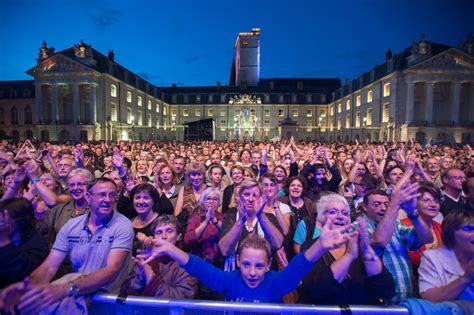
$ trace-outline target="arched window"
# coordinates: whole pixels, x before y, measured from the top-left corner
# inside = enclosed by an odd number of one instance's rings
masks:
[[[11,114],[10,120],[12,125],[17,125],[18,123],[18,113],[16,108],[15,107],[11,108],[10,116]]]
[[[24,123],[25,125],[34,123],[32,121],[32,112],[30,107],[28,105],[24,110]]]

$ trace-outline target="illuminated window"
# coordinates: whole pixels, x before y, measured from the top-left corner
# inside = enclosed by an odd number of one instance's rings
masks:
[[[385,85],[384,83],[383,90],[383,96],[386,97],[390,96],[390,83],[386,83]]]
[[[284,117],[284,109],[278,109],[278,116],[280,117]]]
[[[338,117],[337,125],[337,129],[340,130],[342,127],[342,118],[340,117]]]
[[[163,115],[165,115],[166,117],[167,113],[167,107],[163,107]]]
[[[111,85],[111,95],[112,97],[116,97],[117,95],[117,89],[116,85],[112,84]]]
[[[132,95],[130,91],[127,91],[127,102],[131,103],[132,99]]]
[[[159,113],[159,105],[157,102],[156,107],[156,113]]]
[[[334,123],[332,119],[330,121],[330,131],[333,131],[334,127]]]
[[[137,99],[138,106],[142,106],[142,97],[140,96],[138,96],[138,101]]]
[[[111,103],[111,121],[117,121],[117,107],[115,103]]]
[[[382,122],[384,122],[385,123],[389,121],[390,111],[390,103],[386,103],[383,105]]]
[[[138,116],[138,119],[137,124],[140,126],[144,125],[143,124],[143,115],[141,110],[137,112]]]
[[[184,117],[188,117],[189,115],[189,110],[187,109],[183,109],[183,112],[182,113]]]
[[[148,124],[147,122],[148,127],[152,127],[152,118],[150,114],[148,117]]]
[[[150,110],[152,109],[152,105],[151,100],[148,100],[147,103],[147,109]]]
[[[351,108],[351,102],[352,101],[348,100],[346,102],[346,110],[350,110]]]
[[[373,101],[373,93],[371,89],[369,92],[368,90],[367,97],[367,102],[370,103]]]
[[[220,115],[221,117],[225,117],[226,115],[226,109],[221,109],[220,111]]]
[[[306,117],[312,117],[313,113],[312,109],[307,109],[306,112]]]
[[[132,111],[130,107],[127,107],[127,124],[132,124]]]
[[[176,117],[177,113],[177,110],[176,109],[172,109],[171,112],[171,114],[172,118]]]
[[[360,120],[361,114],[360,116],[360,111],[358,111],[356,112],[355,121],[355,127],[358,128],[360,127]]]
[[[195,109],[195,115],[196,117],[200,117],[201,115],[201,109]]]
[[[338,113],[341,113],[342,111],[342,103],[338,103]]]
[[[371,126],[372,124],[372,108],[367,108],[366,121],[367,126]]]
[[[211,109],[208,109],[208,117],[212,117],[213,115],[213,109],[209,108]]]
[[[264,116],[268,117],[269,115],[270,117],[270,109],[265,109],[264,112]]]
[[[306,125],[306,132],[312,132],[312,122],[311,120],[307,120]]]
[[[350,128],[350,114],[346,114],[346,117],[345,128]]]
[[[330,116],[334,116],[334,108],[332,105],[330,108]]]
[[[294,117],[298,117],[298,113],[299,115],[298,110],[299,109],[292,109],[292,116]]]
[[[361,106],[361,97],[359,94],[356,98],[356,105],[357,107]]]

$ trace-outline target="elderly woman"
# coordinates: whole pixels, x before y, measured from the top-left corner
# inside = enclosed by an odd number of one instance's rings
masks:
[[[224,217],[222,213],[218,212],[221,202],[221,194],[218,189],[210,187],[203,192],[200,197],[198,206],[194,209],[186,229],[184,237],[184,241],[191,253],[201,257],[208,261],[213,262],[219,253],[218,246],[218,236]]]
[[[461,211],[448,214],[444,219],[442,225],[442,237],[443,247],[436,249],[428,250],[423,253],[419,270],[419,288],[421,298],[425,299],[434,303],[457,300],[465,300],[474,301],[474,212]]]
[[[238,191],[239,201],[238,209],[230,209],[225,215],[219,235],[219,241],[218,245],[221,252],[226,259],[225,264],[225,270],[230,271],[235,269],[236,257],[236,252],[240,242],[248,236],[258,236],[262,238],[266,238],[274,251],[280,248],[283,242],[283,236],[281,232],[276,217],[272,214],[263,212],[262,189],[258,182],[250,179],[245,179],[241,184]]]
[[[191,184],[185,186],[180,190],[174,211],[174,216],[178,219],[179,223],[179,231],[185,231],[191,212],[196,208],[201,195],[207,187],[206,186],[204,181],[205,171],[206,171],[203,163],[197,162],[192,162],[187,166],[186,173],[187,177],[189,177],[191,181]]]
[[[16,198],[0,202],[0,258],[0,289],[1,289],[11,284],[22,280],[41,264],[48,254],[48,248],[46,240],[38,233],[34,226],[35,224],[34,210],[30,202],[23,198]]]
[[[306,275],[300,288],[300,302],[314,304],[385,304],[395,293],[395,285],[390,273],[385,269],[382,262],[370,245],[370,238],[363,220],[359,218],[358,223],[359,235],[348,242],[332,249],[319,258],[310,273]],[[322,197],[317,204],[318,213],[316,225],[323,226],[330,219],[330,229],[339,228],[345,226],[350,226],[350,211],[349,206],[345,198],[336,194],[329,194]],[[317,238],[308,240],[303,246],[303,251],[315,242]]]

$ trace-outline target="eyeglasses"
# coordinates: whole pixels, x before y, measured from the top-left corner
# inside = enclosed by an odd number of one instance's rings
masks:
[[[90,194],[96,197],[100,200],[104,200],[105,198],[109,197],[110,200],[115,200],[117,198],[117,194],[115,193],[108,193],[110,194],[104,193],[98,193],[96,194],[92,193]]]
[[[220,199],[218,198],[205,198],[205,201],[218,203],[219,201],[220,203]]]
[[[343,215],[341,216],[349,217],[350,215],[350,211],[345,209],[340,210],[336,209],[329,209],[324,212],[331,216],[335,216],[339,214]]]

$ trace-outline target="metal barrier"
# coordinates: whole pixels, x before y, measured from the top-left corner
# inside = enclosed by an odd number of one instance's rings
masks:
[[[89,309],[89,313],[93,315],[124,314],[138,314],[142,315],[152,314],[154,315],[159,314],[180,315],[184,314],[201,315],[216,315],[220,314],[233,315],[242,313],[246,315],[252,314],[272,314],[279,313],[283,315],[291,315],[312,313],[333,315],[338,314],[344,315],[357,314],[398,314],[409,315],[408,309],[400,306],[381,307],[356,305],[352,306],[327,306],[276,304],[260,303],[242,303],[218,301],[186,300],[173,300],[144,297],[129,296],[125,299],[118,298],[118,295],[106,294],[98,294],[93,297],[92,303]]]

